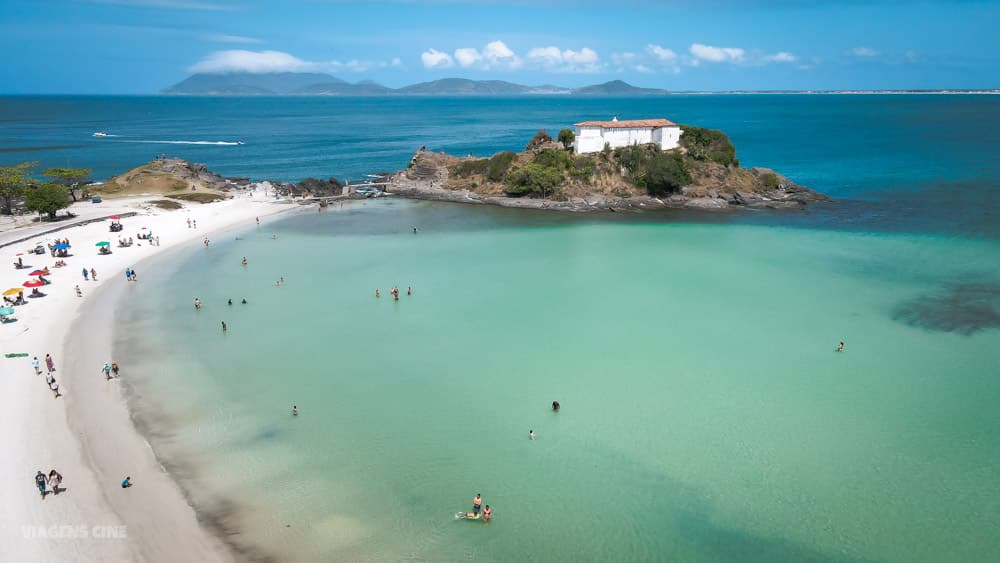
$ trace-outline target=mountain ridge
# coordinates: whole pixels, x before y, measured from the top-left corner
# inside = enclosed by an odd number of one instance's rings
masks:
[[[164,94],[213,96],[222,95],[340,95],[359,96],[382,95],[528,95],[551,94],[600,95],[656,95],[669,94],[667,90],[637,87],[620,80],[616,80],[577,88],[568,88],[551,85],[530,86],[501,80],[476,80],[461,78],[445,78],[413,84],[397,88],[390,88],[370,80],[351,83],[328,74],[283,72],[279,73],[198,73],[160,91]]]

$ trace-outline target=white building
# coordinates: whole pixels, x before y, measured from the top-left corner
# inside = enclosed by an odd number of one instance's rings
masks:
[[[603,150],[606,144],[613,148],[639,144],[655,143],[662,150],[668,150],[679,146],[681,130],[677,124],[665,119],[620,120],[616,117],[610,121],[587,121],[575,124],[575,138],[574,149],[576,154],[594,153]]]

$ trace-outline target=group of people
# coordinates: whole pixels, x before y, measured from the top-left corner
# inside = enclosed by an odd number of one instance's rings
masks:
[[[492,516],[492,508],[488,505],[483,506],[483,500],[480,493],[477,493],[473,500],[473,507],[471,512],[466,514],[466,518],[475,519],[479,519],[481,517],[484,523],[488,523]]]
[[[47,244],[51,257],[68,257],[68,249],[70,246],[69,238],[64,239],[55,239],[55,242]],[[55,247],[59,245],[59,249]]]
[[[101,370],[105,376],[107,381],[110,381],[113,377],[118,379],[119,375],[119,367],[117,363],[112,361],[113,362],[105,362]]]
[[[82,274],[85,281],[92,280],[97,282],[97,275],[96,270],[92,268],[89,271],[85,266],[82,270]]]
[[[56,369],[54,365],[54,361],[50,354],[46,354],[44,361],[46,368],[46,383],[50,389],[54,394],[54,398],[58,398],[62,396],[59,390],[59,385],[54,376],[53,373]],[[37,376],[42,373],[41,368],[41,361],[35,356],[32,361],[32,365]]]
[[[63,479],[62,475],[54,469],[51,469],[48,475],[44,474],[41,470],[37,471],[35,478],[35,483],[43,500],[50,491],[46,488],[51,487],[52,494],[57,494],[61,491],[60,486]]]
[[[196,229],[197,227],[197,222],[189,217],[188,219],[187,217],[187,224],[188,228],[191,228]]]
[[[137,276],[136,272],[133,267],[127,267],[124,272],[127,281],[137,281]]]
[[[137,239],[146,241],[152,246],[160,246],[159,241],[159,237],[157,236],[154,237],[152,231],[149,231],[145,233],[138,233],[136,236]],[[131,237],[129,240],[130,244],[132,240]]]
[[[390,292],[394,299],[398,301],[400,292],[398,287],[393,286]],[[381,296],[380,289],[376,288],[375,293],[375,297],[378,298]],[[408,285],[407,291],[407,295],[412,295],[412,288]]]

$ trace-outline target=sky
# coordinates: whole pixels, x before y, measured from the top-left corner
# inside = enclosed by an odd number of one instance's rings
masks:
[[[154,94],[196,72],[322,71],[351,82],[373,80],[392,87],[449,77],[503,80],[531,85],[552,84],[571,87],[620,79],[639,86],[673,90],[894,89],[1000,88],[1000,60],[993,39],[1000,16],[1000,0],[906,2],[902,1],[712,0],[403,0],[385,1],[315,0],[0,0],[0,94]]]

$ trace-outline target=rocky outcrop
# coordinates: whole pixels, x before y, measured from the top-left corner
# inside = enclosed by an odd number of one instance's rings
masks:
[[[524,208],[579,212],[638,209],[683,208],[716,211],[750,208],[795,209],[808,204],[829,200],[826,196],[802,186],[767,168],[742,168],[737,165],[726,166],[712,162],[699,162],[690,164],[691,182],[673,193],[652,196],[629,182],[624,171],[613,162],[604,166],[605,170],[596,172],[584,180],[574,179],[571,174],[565,175],[563,184],[543,197],[513,197],[509,195],[503,182],[490,182],[488,167],[497,160],[496,156],[487,163],[485,159],[463,158],[421,150],[414,155],[407,169],[393,174],[387,187],[389,193],[419,199]],[[512,156],[509,166],[514,168],[533,162],[540,151],[562,146],[554,144]],[[457,176],[452,173],[471,169],[478,170],[470,176]]]

